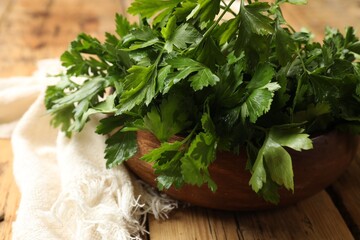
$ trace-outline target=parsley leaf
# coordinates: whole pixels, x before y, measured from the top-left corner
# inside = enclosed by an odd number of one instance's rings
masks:
[[[89,108],[99,103],[94,97],[100,94],[102,94],[107,83],[106,79],[99,77],[95,77],[92,81],[86,80],[80,87],[74,83],[67,81],[68,85],[66,86],[61,86],[64,82],[59,83],[61,87],[52,86],[47,89],[46,96],[46,105],[50,114],[54,116],[52,123],[54,126],[58,126],[62,125],[62,129],[69,135],[71,131],[80,131],[84,126],[88,118],[89,114],[86,114]],[[70,92],[65,93],[66,89]],[[63,92],[60,95],[59,92]]]
[[[120,129],[118,132],[114,134],[106,140],[107,148],[106,146],[105,153],[105,157],[107,160],[106,164],[107,168],[111,168],[118,165],[122,163],[136,154],[138,149],[137,144],[136,132],[122,132]]]
[[[156,81],[155,77],[156,67],[154,66],[144,67],[135,65],[128,70],[129,73],[124,80],[124,89],[120,97],[120,105],[118,105],[118,110],[116,114],[122,114],[123,112],[130,111],[134,107],[144,102],[148,105],[151,101],[156,95]]]
[[[195,185],[200,186],[205,183],[208,183],[209,188],[215,192],[217,187],[215,182],[211,178],[208,169],[209,165],[215,160],[217,147],[217,138],[214,132],[214,127],[211,119],[209,114],[205,113],[202,117],[201,121],[202,121],[204,132],[198,133],[193,141],[192,141],[188,150],[184,157],[181,160],[182,164],[181,167],[181,171],[185,181],[187,183]]]
[[[182,50],[187,48],[188,44],[192,44],[196,45],[201,39],[201,35],[195,28],[190,25],[186,23],[185,24],[178,26],[174,31],[173,29],[171,34],[170,35],[167,31],[167,41],[165,47],[168,52],[172,52],[172,46],[174,46]]]
[[[272,26],[272,20],[268,17],[261,13],[269,9],[271,7],[267,4],[269,3],[259,2],[255,2],[255,3],[248,5],[242,5],[241,8],[241,27],[245,28],[252,33],[254,33],[260,35],[265,35],[270,34],[274,32],[274,30]]]
[[[280,88],[279,84],[274,82],[272,83],[270,82],[274,76],[275,72],[273,68],[269,65],[260,65],[258,69],[255,72],[253,77],[250,82],[246,87],[249,95],[244,103],[241,107],[242,117],[243,121],[245,121],[246,117],[250,117],[250,122],[255,123],[257,119],[270,109],[274,94],[274,92]]]
[[[258,154],[255,162],[252,168],[252,176],[249,183],[254,191],[257,192],[262,188],[267,179],[267,173],[273,181],[280,185],[284,185],[288,189],[294,190],[293,173],[291,159],[291,157],[284,147],[288,147],[298,151],[312,149],[312,144],[308,134],[303,134],[304,129],[285,126],[286,127],[275,127],[271,128]]]
[[[129,13],[135,15],[139,14],[143,17],[149,18],[153,16],[162,12],[162,16],[167,14],[171,12],[175,6],[176,7],[181,1],[182,0],[164,0],[160,1],[144,0],[136,0],[134,1],[133,1],[129,9],[128,10]]]
[[[200,63],[189,58],[175,58],[167,61],[174,68],[175,68],[181,71],[175,73],[172,77],[169,78],[166,84],[165,89],[169,89],[173,85],[184,79],[188,78],[188,81],[192,84],[190,84],[192,88],[196,91],[200,90],[208,86],[213,86],[220,81],[219,77],[211,72],[211,70]],[[189,75],[194,74],[191,76]]]
[[[220,9],[220,0],[199,0],[199,9],[200,21],[206,22],[210,20],[214,20],[215,16],[219,13]]]
[[[153,150],[141,157],[141,159],[145,161],[154,163],[155,173],[159,175],[157,178],[158,184],[159,189],[167,189],[174,185],[179,188],[185,183],[181,174],[181,164],[180,159],[184,154],[181,148],[185,143],[181,141],[176,141],[174,142],[165,142],[161,144],[159,148]]]
[[[153,106],[144,118],[144,127],[149,130],[162,142],[169,140],[169,138],[177,134],[183,130],[191,124],[189,111],[187,109],[179,110],[183,106],[187,104],[186,100],[174,94],[172,94],[158,106]]]
[[[116,32],[120,37],[124,37],[125,36],[129,33],[131,29],[136,27],[138,25],[136,24],[130,24],[130,23],[124,16],[117,14],[115,19],[116,23]]]
[[[182,164],[181,167],[181,171],[184,178],[185,182],[195,185],[200,186],[205,183],[208,183],[209,188],[213,191],[216,191],[216,183],[212,181],[208,169],[209,165],[215,160],[216,146],[216,139],[211,134],[205,133],[199,133],[196,137],[192,142],[187,153],[181,160]]]

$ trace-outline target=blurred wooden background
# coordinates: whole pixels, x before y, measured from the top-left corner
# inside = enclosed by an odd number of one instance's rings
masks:
[[[166,239],[196,239],[201,240],[226,239],[360,239],[360,167],[358,159],[352,165],[343,177],[327,190],[305,201],[294,206],[274,211],[240,213],[216,211],[198,208],[181,209],[174,212],[168,221],[156,221],[150,217],[148,223],[150,233],[150,239],[157,240]],[[104,32],[114,32],[114,16],[117,11],[125,14],[124,9],[129,5],[131,1],[109,0],[0,0],[0,77],[7,77],[19,75],[30,75],[36,68],[36,61],[46,58],[58,58],[78,33],[85,32],[103,40]],[[328,25],[341,29],[352,24],[360,34],[360,0],[309,0],[309,4],[305,6],[293,6],[288,4],[284,5],[284,13],[289,22],[297,29],[305,27],[315,33],[317,41],[321,39],[324,28]],[[0,144],[0,240],[11,238],[11,224],[14,219],[20,197],[12,177],[12,153],[9,139],[1,139]]]

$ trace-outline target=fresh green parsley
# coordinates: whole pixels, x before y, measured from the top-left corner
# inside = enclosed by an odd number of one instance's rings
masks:
[[[70,47],[60,58],[67,70],[58,84],[47,88],[45,104],[52,117],[52,124],[71,136],[72,132],[81,131],[91,115],[99,113],[107,114],[96,129],[99,134],[111,134],[106,142],[106,166],[110,168],[122,163],[138,152],[136,131],[150,131],[159,141],[161,145],[140,159],[153,163],[159,188],[180,187],[185,184],[200,185],[207,184],[212,191],[216,191],[216,183],[212,180],[208,167],[214,162],[217,151],[229,151],[237,154],[240,149],[246,149],[248,154],[247,169],[253,174],[248,185],[266,200],[275,203],[279,201],[278,189],[282,187],[294,191],[294,176],[291,157],[287,149],[299,151],[312,149],[311,136],[335,129],[360,134],[360,43],[353,28],[347,28],[345,34],[327,27],[323,43],[312,42],[311,33],[294,31],[284,18],[280,9],[283,3],[306,4],[307,0],[277,0],[271,3],[254,0],[240,0],[240,9],[235,12],[232,6],[235,1],[211,0],[134,0],[127,12],[140,17],[139,23],[129,23],[125,16],[115,15],[116,33],[106,33],[106,39],[104,43],[84,33],[71,43]],[[171,138],[175,135],[182,136],[175,141]],[[74,81],[74,77],[80,77],[82,82]]]

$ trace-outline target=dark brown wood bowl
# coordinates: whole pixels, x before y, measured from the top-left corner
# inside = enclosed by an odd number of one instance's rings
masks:
[[[180,189],[172,187],[164,192],[175,199],[195,205],[203,207],[226,210],[256,210],[272,208],[293,204],[319,192],[331,184],[344,172],[355,156],[359,142],[359,137],[340,133],[334,131],[329,133],[313,138],[314,149],[300,152],[289,151],[293,161],[294,179],[295,184],[294,193],[288,191],[284,189],[280,190],[281,201],[278,205],[271,204],[265,201],[254,192],[249,185],[250,173],[245,169],[246,159],[245,152],[238,156],[227,152],[219,152],[216,159],[209,169],[210,175],[219,187],[215,193],[210,191],[206,185],[199,187],[190,185],[186,185]],[[141,179],[152,186],[156,187],[156,176],[151,164],[139,159],[142,155],[159,146],[159,142],[151,133],[145,132],[138,132],[137,137],[139,149],[138,154],[126,162],[127,167]]]

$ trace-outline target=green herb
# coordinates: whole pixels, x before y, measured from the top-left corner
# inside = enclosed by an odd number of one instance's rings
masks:
[[[205,0],[135,0],[129,9],[129,13],[140,16],[140,23],[131,24],[122,16],[116,14],[116,35],[107,33],[105,43],[85,34],[80,34],[60,59],[67,70],[58,85],[48,87],[46,94],[46,106],[53,118],[52,124],[68,134],[82,129],[92,114],[104,113],[108,116],[103,119],[97,129],[98,134],[112,134],[106,142],[107,168],[120,164],[137,153],[136,131],[151,131],[161,143],[160,147],[143,156],[143,160],[153,163],[160,189],[187,184],[200,185],[207,184],[211,190],[216,191],[216,184],[211,178],[207,168],[215,159],[216,151],[229,151],[236,154],[241,149],[247,149],[248,157],[247,168],[253,174],[249,183],[253,190],[268,200],[275,203],[279,201],[278,189],[282,186],[293,191],[294,187],[292,161],[287,149],[299,151],[312,148],[310,136],[337,128],[358,134],[360,133],[360,42],[350,26],[343,35],[337,30],[327,28],[323,43],[311,42],[311,33],[294,31],[284,19],[280,9],[282,3],[305,4],[307,0],[277,0],[273,3],[241,0],[239,12],[234,12],[232,6],[235,1]],[[184,136],[183,140],[169,141],[174,134]],[[75,82],[73,77],[80,77],[81,82]]]

